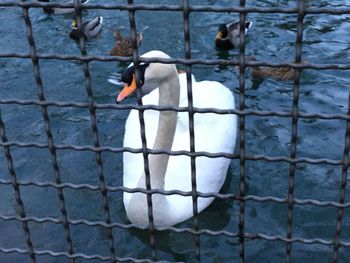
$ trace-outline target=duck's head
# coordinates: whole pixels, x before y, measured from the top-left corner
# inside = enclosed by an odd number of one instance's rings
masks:
[[[228,30],[226,24],[220,24],[218,30],[218,32],[216,38],[226,38],[228,34]]]
[[[113,35],[116,41],[121,41],[123,39],[122,34],[118,29],[117,31],[113,32]]]
[[[121,92],[118,95],[116,99],[116,103],[119,103],[135,91],[137,87],[141,87],[145,82],[151,81],[156,83],[160,83],[166,80],[174,71],[174,67],[176,73],[176,66],[173,64],[166,64],[154,62],[155,63],[145,63],[143,62],[138,65],[139,71],[139,85],[137,85],[134,65],[132,62],[129,66],[122,74],[121,81],[125,83],[125,85]],[[170,56],[163,52],[154,50],[146,53],[140,57],[147,58],[170,58]]]

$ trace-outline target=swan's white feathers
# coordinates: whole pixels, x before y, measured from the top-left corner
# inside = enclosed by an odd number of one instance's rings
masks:
[[[236,137],[236,116],[231,114],[198,113],[194,114],[195,144],[196,151],[206,151],[212,153],[224,152],[227,153],[232,153],[234,148]],[[209,81],[196,82],[192,77],[192,87],[195,107],[206,108],[232,109],[235,107],[232,92],[219,82]],[[218,158],[196,157],[197,179],[197,190],[203,192],[218,192],[223,185],[230,160],[222,157]],[[165,177],[165,190],[174,190],[191,191],[191,164],[190,157],[182,155],[180,156],[170,156],[167,171]],[[124,163],[124,186],[130,188],[135,188],[140,177],[144,170],[142,154],[124,153],[123,161]],[[167,222],[171,225],[182,221],[192,216],[192,196],[186,197],[175,195],[170,195],[166,197],[171,207],[172,218],[173,222]],[[189,127],[188,112],[179,112],[175,135],[172,148],[173,151],[182,150],[190,151]],[[142,146],[140,135],[140,129],[138,111],[132,110],[127,120],[125,128],[124,147],[141,148]],[[158,121],[159,111],[149,110],[145,110],[144,115],[146,129],[147,147],[151,149],[154,143],[158,125]],[[180,88],[180,107],[187,106],[187,88],[186,74],[179,74]],[[142,98],[144,105],[158,105],[159,90],[156,89]],[[198,208],[199,212],[208,206],[213,200],[213,198],[198,198]],[[129,193],[124,193],[124,204],[127,208],[131,195]],[[165,55],[158,52],[151,52],[150,57],[160,57]]]
[[[172,58],[169,55],[161,51],[157,50],[153,50],[151,51],[150,51],[142,55],[141,57],[146,58]]]

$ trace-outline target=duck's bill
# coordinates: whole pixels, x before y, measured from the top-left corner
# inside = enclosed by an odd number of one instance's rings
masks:
[[[130,85],[126,84],[122,90],[118,95],[116,98],[116,103],[119,103],[127,97],[136,90],[137,87],[135,75],[133,75],[132,81]]]

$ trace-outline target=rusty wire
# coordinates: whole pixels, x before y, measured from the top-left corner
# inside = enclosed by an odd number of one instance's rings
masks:
[[[244,226],[245,228],[245,200],[241,197],[245,197],[246,171],[246,159],[244,158],[245,154],[245,116],[241,115],[239,118],[239,156],[240,166],[239,195],[241,199],[239,203],[239,254],[240,262],[243,263],[245,255],[245,237],[244,235],[245,231]],[[246,13],[241,13],[240,11],[239,16],[240,27],[239,38],[239,109],[244,111],[245,107],[245,48],[245,21]],[[245,0],[240,0],[239,7],[244,7],[246,3],[245,4]]]
[[[143,110],[139,110],[138,112],[140,127],[140,132],[142,147],[143,160],[144,164],[145,182],[146,190],[151,190],[150,168],[149,165],[149,153],[147,145],[145,129],[144,112]],[[138,53],[137,36],[135,14],[135,10],[129,10],[129,20],[131,29],[131,33],[133,49],[133,62],[135,66],[135,76],[137,80],[137,87],[140,87],[140,77],[139,62],[140,58]],[[153,209],[152,194],[148,192],[147,195],[147,206],[148,219],[149,223],[148,228],[150,235],[150,245],[152,250],[151,255],[152,260],[155,260],[156,256],[156,251],[154,229],[155,229],[153,217]],[[137,103],[139,106],[143,106],[142,99],[142,89],[137,88]],[[128,4],[132,6],[134,5],[134,0],[128,0]]]
[[[301,69],[297,69],[294,79],[293,92],[292,106],[291,143],[290,158],[295,160],[297,152],[298,122],[298,105],[299,101],[300,77]],[[294,205],[293,201],[294,197],[294,181],[297,165],[296,163],[291,163],[289,172],[288,181],[288,198],[287,233],[287,238],[292,239],[293,219],[293,209]],[[303,25],[303,20],[305,16],[303,1],[300,1],[299,6],[297,22],[297,32],[295,48],[295,63],[301,63],[302,49]],[[286,261],[291,263],[291,258],[292,244],[288,242],[286,244]]]
[[[93,104],[93,93],[90,74],[89,65],[89,61],[83,61],[82,64],[84,75],[86,91],[88,99],[88,108],[90,115],[91,127],[94,147],[100,147],[99,134],[97,124],[96,114],[96,110]],[[108,193],[106,189],[106,185],[105,180],[103,163],[102,156],[102,152],[95,152],[96,156],[96,162],[98,166],[98,175],[100,192],[102,196],[102,207],[103,207],[105,223],[110,225],[111,220],[109,204],[108,199]],[[109,247],[111,262],[116,262],[116,255],[114,238],[113,234],[112,229],[108,228],[107,230],[107,234],[109,242]],[[78,27],[80,29],[82,25],[81,12],[81,5],[80,0],[74,0],[74,6]],[[79,43],[80,51],[82,56],[87,56],[87,50],[85,44],[85,39],[83,35],[79,36]]]
[[[27,247],[23,248],[10,248],[0,247],[0,252],[7,254],[24,254],[29,256],[31,262],[36,262],[36,256],[47,255],[55,258],[64,257],[73,262],[77,259],[117,262],[157,262],[154,232],[151,195],[157,193],[167,195],[176,194],[193,197],[194,228],[163,227],[159,230],[168,230],[180,233],[194,234],[195,258],[200,261],[200,235],[235,237],[239,239],[239,260],[244,263],[245,240],[259,239],[269,241],[283,241],[286,245],[286,261],[291,262],[292,243],[319,244],[333,247],[332,262],[338,262],[339,247],[350,248],[350,243],[340,239],[344,209],[350,207],[350,202],[345,202],[345,195],[349,162],[350,136],[350,110],[345,114],[302,113],[298,108],[300,76],[300,69],[313,69],[322,70],[326,69],[349,70],[350,64],[316,64],[302,61],[301,53],[304,17],[309,14],[329,14],[333,15],[350,14],[350,8],[309,8],[304,6],[302,2],[291,8],[246,7],[244,0],[240,0],[240,5],[236,7],[208,6],[191,5],[188,0],[184,0],[182,5],[164,5],[134,4],[132,0],[128,0],[128,4],[106,4],[90,3],[83,6],[76,0],[72,3],[51,3],[16,1],[0,1],[0,7],[15,8],[22,8],[28,43],[30,47],[30,53],[0,53],[0,58],[12,58],[31,59],[38,92],[38,100],[0,99],[0,105],[30,105],[40,107],[45,125],[47,143],[38,143],[14,141],[8,141],[0,109],[0,143],[4,151],[10,176],[9,180],[0,179],[0,185],[10,185],[14,188],[16,202],[19,209],[18,215],[0,215],[0,220],[21,222]],[[191,59],[189,16],[191,12],[235,12],[240,14],[240,24],[243,29],[246,14],[251,12],[260,13],[280,13],[297,15],[297,33],[295,45],[295,62],[275,63],[260,61],[245,61],[244,29],[240,31],[239,58],[230,60],[218,59]],[[128,10],[134,48],[133,57],[88,56],[83,37],[80,41],[81,56],[37,53],[28,10],[32,8],[41,8],[46,6],[57,7],[74,7],[77,15],[78,25],[81,25],[80,13],[82,9]],[[98,104],[94,102],[89,67],[90,61],[133,61],[137,70],[137,65],[142,62],[178,63],[186,66],[187,82],[189,103],[187,107],[178,107],[142,105],[141,99],[137,105]],[[185,58],[164,59],[140,58],[137,51],[135,14],[137,10],[152,11],[171,11],[182,12],[184,21]],[[246,109],[244,100],[245,84],[244,72],[246,68],[256,66],[287,67],[296,69],[293,91],[292,112],[255,111]],[[196,64],[207,65],[239,65],[239,106],[237,110],[200,109],[193,107],[191,84],[191,66]],[[343,156],[342,160],[301,158],[296,155],[298,120],[302,118],[333,119],[345,120],[347,124],[345,135]],[[145,140],[144,128],[142,112],[147,109],[164,110],[172,110],[189,113],[190,138],[191,146],[189,151],[170,151],[149,149]],[[292,123],[291,148],[289,157],[279,156],[251,155],[245,154],[245,120],[247,116],[277,117],[290,118]],[[236,114],[239,118],[239,154],[196,152],[194,142],[193,114],[211,112],[219,114]],[[39,60],[82,61],[88,103],[80,103],[72,101],[47,101],[45,97],[41,78]],[[142,149],[134,149],[123,147],[117,148],[100,145],[98,129],[95,113],[96,109],[139,109],[142,137]],[[342,167],[339,202],[294,198],[294,178],[296,167],[300,163],[337,165]],[[201,193],[196,190],[196,174],[195,159],[198,155],[212,158],[223,157],[240,160],[240,194]],[[192,190],[187,192],[175,190],[169,191],[150,188],[147,155],[151,154],[187,155],[191,157]],[[245,195],[245,164],[246,160],[260,160],[268,162],[287,162],[290,166],[287,198],[279,198],[272,196]],[[84,108],[89,110],[93,140],[93,146],[64,145],[55,143],[51,131],[48,107]],[[145,161],[146,189],[107,186],[105,182],[102,152],[119,153],[123,152],[142,153]],[[327,240],[319,238],[309,239],[293,236],[293,206],[302,206],[309,205],[323,207],[333,207],[338,209],[334,239]],[[286,236],[255,233],[248,233],[244,230],[245,204],[247,202],[270,202],[280,204],[286,204],[288,208]],[[238,232],[220,231],[199,228],[197,216],[197,197],[213,197],[238,201],[240,205]],[[58,149],[95,152],[100,185],[62,183],[56,153]],[[28,147],[48,149],[55,177],[55,182],[18,181],[14,168],[11,147]],[[109,211],[108,192],[147,193],[149,222],[149,227],[112,222]],[[104,213],[104,221],[91,221],[83,219],[70,219],[65,208],[65,199],[63,193],[64,188],[79,190],[84,189],[101,192]],[[57,190],[60,206],[61,218],[45,217],[28,217],[25,212],[25,202],[22,198],[20,189],[27,186],[50,187]],[[113,228],[126,229],[138,228],[149,229],[152,251],[151,259],[138,259],[131,257],[117,257],[117,249],[112,232]],[[110,256],[83,254],[73,249],[74,240],[70,231],[70,225],[81,225],[106,227],[109,243]],[[29,226],[29,222],[62,224],[64,228],[67,250],[63,251],[40,250],[34,249]]]

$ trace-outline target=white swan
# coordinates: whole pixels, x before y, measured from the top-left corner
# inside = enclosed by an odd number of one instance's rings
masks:
[[[190,150],[190,144],[188,112],[184,112],[145,110],[144,115],[147,144],[147,148],[170,150]],[[187,93],[186,74],[178,74],[175,64],[148,63],[140,65],[142,82],[156,81],[159,87],[143,97],[142,100],[144,105],[158,105],[187,106]],[[236,136],[236,116],[232,114],[196,113],[194,117],[195,151],[205,151],[215,153],[221,152],[232,153],[234,149]],[[184,156],[155,155],[149,154],[149,163],[152,189],[157,189],[191,191],[191,164],[190,157]],[[169,195],[153,194],[152,198],[153,204],[153,215],[155,227],[172,226],[193,216],[192,196]],[[196,157],[196,169],[197,191],[206,193],[211,192],[218,192],[224,183],[230,160],[222,157],[218,158]],[[210,107],[222,109],[234,109],[234,98],[230,90],[220,83],[212,81],[197,82],[192,76],[193,99],[195,107],[204,108]],[[142,154],[136,154],[125,152],[123,156],[124,167],[123,186],[130,188],[140,187],[145,189],[144,163]],[[147,207],[146,194],[140,193],[124,193],[123,199],[128,219],[133,223],[145,226],[149,224]],[[124,147],[142,148],[138,110],[132,110],[129,115],[125,127]],[[133,92],[136,88],[133,65],[131,64],[122,76],[122,81],[127,84],[115,100],[119,102]],[[198,212],[202,212],[215,198],[198,198]],[[166,54],[160,51],[150,51],[141,57],[171,58]]]

